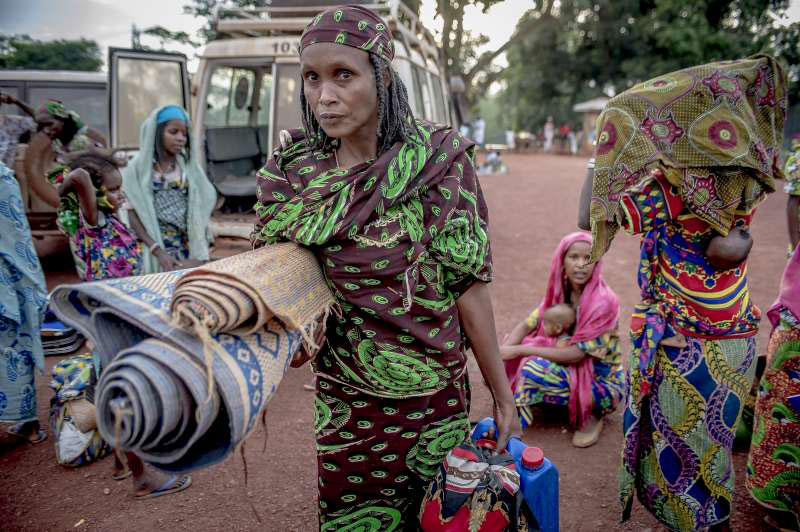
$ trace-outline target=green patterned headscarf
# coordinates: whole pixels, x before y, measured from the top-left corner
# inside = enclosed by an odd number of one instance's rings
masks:
[[[593,242],[592,257],[597,260],[607,249],[620,225],[620,202],[624,194],[646,179],[653,168],[662,167],[670,182],[679,188],[686,207],[720,233],[726,235],[731,227],[734,211],[738,208],[749,210],[768,192],[774,191],[773,179],[782,177],[779,161],[787,103],[785,73],[773,57],[758,55],[747,59],[706,64],[667,74],[639,84],[611,99],[598,119],[596,156],[591,207]]]
[[[301,37],[300,54],[308,46],[317,43],[334,43],[352,47],[376,54],[391,63],[394,56],[394,50],[392,36],[387,24],[374,11],[358,6],[343,6],[319,13],[305,29]]]
[[[77,130],[82,129],[85,125],[77,112],[68,110],[64,107],[63,103],[57,100],[49,99],[37,111],[36,120],[39,121],[49,118],[53,118],[61,120],[72,120],[75,124]]]

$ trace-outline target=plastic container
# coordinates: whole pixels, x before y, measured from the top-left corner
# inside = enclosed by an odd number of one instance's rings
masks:
[[[522,494],[527,505],[536,518],[542,532],[559,532],[559,472],[553,463],[545,457],[541,449],[527,445],[518,438],[510,438],[505,449],[513,456],[517,470],[520,474]],[[486,433],[492,429],[497,429],[493,418],[487,417],[478,423],[472,433],[472,440],[477,441],[487,439]]]

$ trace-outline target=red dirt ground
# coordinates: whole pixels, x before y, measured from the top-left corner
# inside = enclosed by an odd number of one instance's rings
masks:
[[[312,530],[316,528],[316,470],[312,430],[312,395],[301,387],[311,377],[307,367],[290,371],[269,408],[266,452],[262,452],[266,435],[258,430],[247,443],[246,454],[250,482],[245,486],[242,463],[238,455],[219,465],[193,473],[193,487],[176,495],[142,501],[132,499],[130,481],[114,482],[110,477],[111,459],[77,469],[66,469],[55,464],[52,439],[38,446],[21,445],[0,434],[0,530],[114,530],[125,531],[159,530]],[[496,277],[492,286],[498,334],[502,337],[537,304],[543,293],[552,251],[562,235],[575,229],[578,192],[585,173],[585,158],[539,155],[509,155],[504,158],[510,169],[509,175],[483,177],[481,181],[489,205]],[[564,420],[550,414],[524,433],[526,442],[540,446],[561,471],[561,522],[563,531],[634,530],[662,530],[659,524],[636,502],[631,520],[620,526],[616,491],[621,435],[621,415],[610,416],[599,443],[588,449],[573,449]],[[751,256],[751,285],[755,302],[764,309],[774,299],[785,260],[787,237],[785,222],[785,195],[778,191],[762,207],[754,226],[755,247]],[[606,278],[623,302],[623,330],[627,328],[632,307],[637,302],[638,292],[634,276],[638,247],[637,239],[620,234],[606,260]],[[743,489],[745,453],[736,454],[737,492],[732,524],[735,530],[757,530],[762,514]],[[470,364],[475,399],[471,418],[476,420],[491,413],[491,401],[474,363]],[[47,262],[49,287],[75,280],[68,254]],[[49,397],[48,376],[37,381],[40,419],[46,423]],[[218,254],[227,254],[247,246],[227,241]],[[767,334],[766,328],[758,337],[760,349],[765,349]],[[258,524],[249,503],[254,504],[264,522]],[[56,356],[47,360],[48,372],[57,360]]]

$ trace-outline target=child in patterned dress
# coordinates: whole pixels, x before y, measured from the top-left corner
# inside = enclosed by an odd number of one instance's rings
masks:
[[[141,251],[138,241],[128,228],[119,220],[116,213],[123,200],[119,163],[111,155],[99,150],[89,150],[78,154],[69,163],[61,178],[58,190],[61,200],[58,212],[58,224],[62,231],[68,235],[78,275],[82,280],[89,281],[138,275],[141,271]]]
[[[58,212],[59,227],[70,237],[70,244],[78,273],[82,280],[89,281],[138,275],[142,273],[141,247],[135,236],[119,219],[116,214],[124,199],[119,163],[109,153],[92,149],[76,155],[70,162],[61,178],[58,190],[61,200]],[[113,480],[122,480],[133,475],[134,495],[137,499],[150,498],[177,492],[190,487],[192,480],[190,476],[166,475],[146,466],[135,454],[126,452],[127,468],[116,453],[112,476]]]

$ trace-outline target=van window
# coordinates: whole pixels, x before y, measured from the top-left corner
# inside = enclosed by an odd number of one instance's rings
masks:
[[[422,117],[422,106],[418,88],[412,73],[412,68],[410,62],[405,58],[395,58],[393,64],[401,80],[405,86],[409,96],[409,102],[413,114],[417,117]]]
[[[15,105],[8,105],[4,104],[0,106],[0,114],[23,114],[19,107]],[[18,87],[10,86],[4,86],[0,85],[0,93],[10,95],[16,98],[20,98],[20,92]]]
[[[250,124],[251,105],[255,79],[255,71],[248,69],[225,66],[218,66],[213,71],[209,85],[206,101],[206,117],[205,122],[206,127],[246,126]]]
[[[258,106],[259,104],[257,123],[260,126],[264,126],[269,125],[272,99],[272,73],[264,73],[261,80]]]
[[[299,98],[300,84],[300,64],[276,64],[276,101],[273,130],[273,147],[278,145],[278,135],[281,130],[302,127]]]
[[[138,146],[140,127],[154,109],[170,104],[183,105],[184,99],[182,82],[183,76],[180,63],[129,57],[118,57],[116,65],[117,122],[115,126],[118,136],[113,142],[118,146]],[[97,99],[104,107],[107,100],[102,97]]]
[[[104,87],[79,86],[69,87],[57,87],[29,86],[28,91],[29,104],[36,109],[40,108],[49,98],[62,101],[66,109],[77,112],[85,124],[108,135],[108,117],[106,91]]]
[[[442,82],[439,76],[431,74],[431,78],[435,105],[436,109],[436,120],[437,120],[443,123],[450,123],[447,117],[446,104],[445,106],[444,94],[442,88]]]
[[[428,120],[432,120],[434,116],[432,108],[432,101],[430,85],[427,72],[417,65],[413,65],[413,71],[419,87],[418,102],[420,108],[424,110],[424,117]]]

